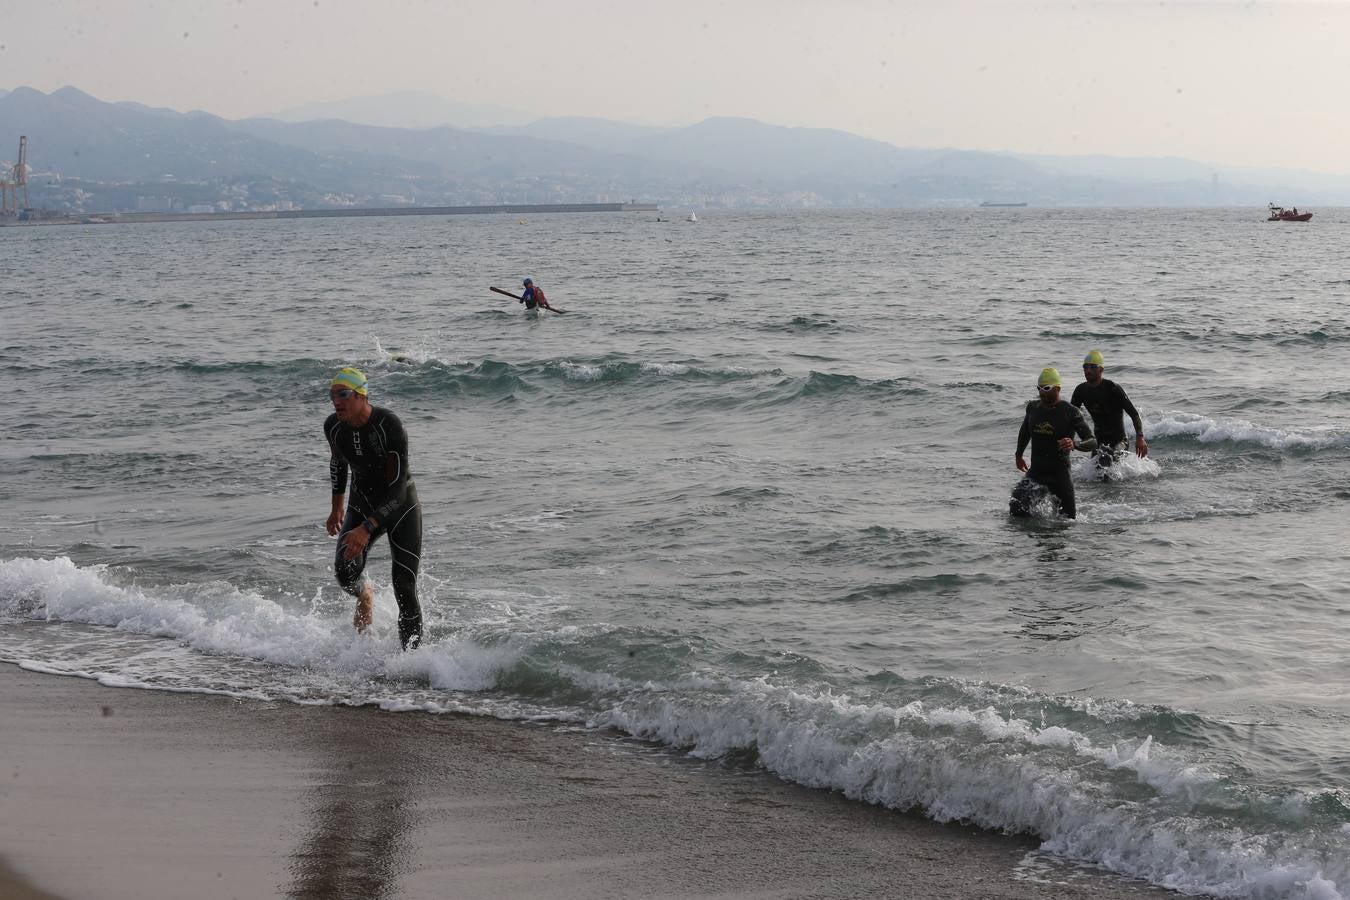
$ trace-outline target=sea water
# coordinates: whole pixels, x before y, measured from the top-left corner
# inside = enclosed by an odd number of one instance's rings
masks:
[[[1350,895],[1350,553],[1344,533],[1350,498],[1350,282],[1347,211],[1324,210],[1308,226],[1264,222],[1262,210],[988,210],[711,213],[692,223],[636,214],[229,222],[0,229],[0,366],[8,416],[0,452],[0,660],[120,686],[560,722],[661,743],[679,752],[758,765],[784,779],[898,809],[1039,837],[1045,852],[1188,891],[1222,896],[1335,898]],[[399,652],[386,542],[376,542],[367,572],[378,584],[374,634],[352,633],[352,601],[333,580],[324,420],[329,377],[343,364],[368,371],[372,400],[402,417],[424,512],[423,647]],[[1092,348],[1140,409],[1151,451],[1102,483],[1085,455],[1075,461],[1078,520],[1008,518],[1017,429],[1041,368],[1059,366],[1069,394]],[[564,313],[533,321],[488,286],[515,289],[530,274]]]

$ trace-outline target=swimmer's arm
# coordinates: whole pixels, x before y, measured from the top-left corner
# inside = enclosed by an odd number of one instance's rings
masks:
[[[1134,427],[1137,438],[1143,439],[1144,434],[1143,423],[1137,410],[1123,390],[1117,384],[1117,389],[1119,396],[1119,401],[1122,408],[1129,417]]]
[[[328,440],[330,448],[329,472],[332,495],[330,513],[325,524],[325,529],[330,536],[338,533],[343,516],[343,511],[348,474],[348,467],[345,460],[341,457],[329,435]]]
[[[1026,415],[1025,414],[1019,431],[1015,459],[1017,467],[1020,471],[1026,471],[1026,466],[1024,458],[1024,453],[1030,441],[1030,426]]]
[[[1085,452],[1097,449],[1098,441],[1082,412],[1075,407],[1070,406],[1074,417],[1073,427],[1080,439],[1073,443],[1073,448]]]
[[[334,495],[341,495],[345,493],[348,475],[348,464],[338,451],[331,437],[326,435],[330,449],[329,471],[331,488]]]
[[[334,536],[339,532],[344,515],[344,508],[345,494],[335,494],[332,498],[330,513],[325,524],[325,530],[330,536]]]

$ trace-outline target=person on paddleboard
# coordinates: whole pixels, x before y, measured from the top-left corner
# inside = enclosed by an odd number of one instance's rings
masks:
[[[1041,372],[1038,381],[1038,399],[1027,402],[1018,437],[1015,460],[1016,468],[1026,475],[1014,488],[1010,500],[1010,514],[1014,516],[1030,516],[1034,505],[1048,494],[1058,499],[1060,511],[1067,518],[1076,518],[1076,506],[1070,468],[1070,450],[1093,451],[1098,445],[1091,429],[1079,408],[1060,400],[1062,381],[1057,369],[1048,367]],[[1033,451],[1030,467],[1023,456],[1029,442]]]
[[[1119,384],[1103,378],[1104,360],[1099,350],[1092,350],[1085,357],[1083,363],[1084,382],[1076,386],[1070,401],[1073,406],[1086,409],[1090,415],[1099,446],[1095,459],[1103,472],[1127,451],[1128,442],[1123,426],[1123,416],[1128,414],[1135,431],[1135,453],[1142,458],[1147,456],[1148,448],[1140,415]]]
[[[550,306],[541,288],[535,285],[530,277],[526,277],[523,282],[523,291],[519,302],[523,303],[527,311],[532,310],[537,307],[557,312],[561,312]]]
[[[381,535],[387,535],[392,555],[392,582],[399,610],[399,637],[404,650],[417,648],[422,636],[422,618],[416,590],[422,539],[421,508],[408,464],[408,439],[401,421],[390,410],[369,403],[366,375],[358,369],[345,367],[331,379],[329,395],[335,411],[324,422],[324,431],[331,451],[329,470],[332,493],[331,511],[326,522],[327,534],[339,537],[335,557],[335,574],[344,591],[358,599],[352,624],[361,633],[372,624],[374,585],[363,577],[369,546]],[[347,495],[349,472],[351,484]]]

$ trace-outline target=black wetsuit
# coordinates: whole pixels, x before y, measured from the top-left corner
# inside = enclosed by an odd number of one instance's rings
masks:
[[[1070,470],[1070,452],[1059,448],[1058,439],[1077,436],[1076,449],[1091,450],[1096,448],[1097,442],[1081,411],[1072,405],[1061,401],[1048,407],[1038,399],[1028,402],[1018,437],[1016,454],[1021,457],[1030,442],[1032,458],[1028,473],[1015,487],[1010,502],[1010,513],[1015,516],[1029,516],[1031,508],[1047,491],[1059,499],[1061,513],[1070,519],[1076,517],[1076,505]]]
[[[1137,436],[1144,435],[1142,421],[1136,409],[1120,386],[1114,382],[1103,378],[1096,386],[1084,382],[1075,387],[1070,403],[1074,406],[1087,409],[1091,416],[1099,447],[1096,457],[1099,465],[1110,466],[1117,454],[1126,450],[1128,446],[1123,426],[1123,415],[1129,415]]]
[[[352,482],[346,513],[340,529],[334,569],[342,588],[353,596],[360,596],[366,552],[349,560],[343,558],[343,539],[347,532],[373,517],[377,524],[370,538],[371,543],[382,534],[388,534],[392,557],[392,582],[399,609],[399,636],[405,649],[420,642],[422,627],[420,607],[416,592],[422,537],[420,504],[408,465],[407,435],[399,419],[386,409],[372,405],[370,419],[358,429],[340,422],[336,414],[330,415],[323,426],[331,450],[330,477],[333,494],[339,496],[346,492],[349,468]]]

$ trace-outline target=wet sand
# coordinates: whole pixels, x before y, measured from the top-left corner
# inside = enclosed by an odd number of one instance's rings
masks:
[[[937,823],[792,785],[743,767],[696,761],[636,742],[560,728],[473,718],[242,701],[221,697],[114,688],[0,665],[0,897],[28,900],[168,900],[172,898],[554,898],[639,897],[1174,898],[1178,895],[1071,866],[1043,864],[1030,840]]]

